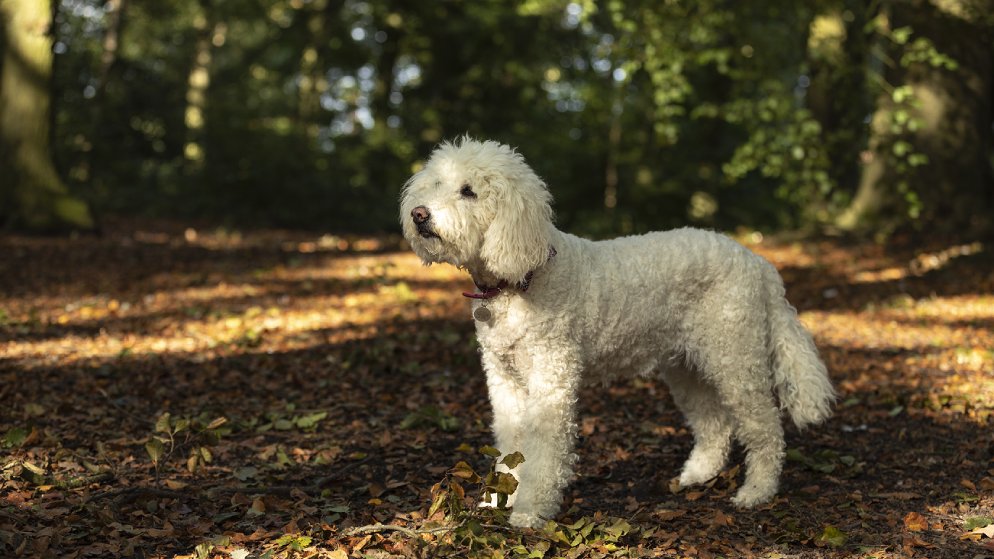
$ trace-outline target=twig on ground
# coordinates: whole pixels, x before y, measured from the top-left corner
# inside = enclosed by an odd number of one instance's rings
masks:
[[[432,528],[414,529],[396,525],[382,524],[377,524],[361,526],[348,529],[343,532],[343,536],[351,536],[388,531],[393,531],[400,532],[411,538],[416,538],[421,535],[428,534],[442,533],[456,530],[463,526],[465,522],[458,524],[459,525]]]
[[[311,485],[271,486],[217,485],[218,480],[180,490],[157,487],[137,486],[111,489],[89,496],[85,502],[111,498],[119,504],[145,496],[168,498],[177,498],[194,496],[200,493],[213,494],[229,494],[238,493],[289,496],[296,491],[307,493],[319,493],[326,483],[338,479],[349,471],[369,462],[372,458],[368,458],[351,463],[341,468],[332,475],[321,478]],[[65,482],[64,488],[79,487],[92,482],[109,480],[115,477],[109,472],[103,472],[92,476],[86,476]]]
[[[114,480],[116,476],[111,472],[105,471],[88,475],[80,476],[61,481],[55,483],[56,487],[63,489],[73,489],[85,486],[93,483],[97,483]]]
[[[117,506],[144,496],[152,497],[171,498],[178,498],[182,494],[173,490],[142,486],[135,486],[109,490],[93,495],[83,501],[90,502],[108,498],[112,499]]]

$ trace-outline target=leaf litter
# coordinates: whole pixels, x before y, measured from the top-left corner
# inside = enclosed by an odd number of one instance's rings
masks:
[[[504,500],[517,481],[493,470],[504,449],[492,449],[486,389],[462,292],[470,281],[450,267],[422,267],[397,238],[354,238],[281,231],[196,231],[169,223],[112,222],[103,236],[66,239],[0,236],[0,556],[9,557],[671,557],[989,557],[994,513],[994,439],[990,428],[994,397],[994,254],[982,243],[854,244],[831,240],[748,244],[782,270],[790,298],[815,337],[841,395],[834,418],[801,434],[790,430],[781,492],[771,505],[737,511],[728,501],[742,479],[740,451],[723,473],[703,486],[680,490],[671,483],[691,447],[691,436],[658,379],[642,379],[583,390],[577,476],[567,491],[561,515],[540,531],[509,528],[504,509],[476,509],[481,496]]]

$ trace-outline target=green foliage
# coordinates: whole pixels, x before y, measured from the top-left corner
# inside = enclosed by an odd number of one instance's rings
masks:
[[[964,518],[963,529],[969,531],[979,528],[984,528],[994,523],[994,518],[986,516],[973,516]]]
[[[818,537],[815,542],[817,543],[835,548],[842,547],[846,542],[848,538],[843,532],[834,526],[828,525]]]
[[[460,425],[459,419],[435,406],[428,405],[408,414],[400,423],[398,428],[402,429],[437,428],[443,431],[451,432],[457,430]]]
[[[894,27],[883,4],[842,0],[749,2],[661,2],[649,0],[553,0],[448,2],[235,0],[221,3],[175,0],[127,5],[118,50],[104,50],[104,31],[114,20],[91,0],[63,0],[58,14],[56,150],[69,181],[101,211],[204,218],[246,225],[276,224],[353,231],[396,231],[395,199],[402,184],[438,141],[467,133],[515,144],[552,188],[561,227],[595,235],[635,232],[691,223],[724,228],[794,226],[827,221],[853,201],[867,148],[879,152],[896,174],[892,188],[902,200],[903,220],[919,219],[932,197],[915,179],[930,160],[917,136],[920,108],[908,73],[921,66],[949,73],[961,68],[959,61],[915,25]],[[886,115],[887,135],[877,147],[865,120],[875,112]],[[404,303],[412,301],[405,285],[383,288]],[[260,343],[259,332],[249,332],[235,343],[250,347]],[[619,180],[611,204],[604,184],[613,172]],[[204,94],[192,89],[204,79]]]
[[[327,417],[328,411],[320,411],[300,414],[295,412],[296,407],[290,404],[282,411],[267,412],[261,421],[257,420],[251,423],[257,433],[263,433],[271,430],[282,431],[299,430],[307,432],[314,431],[319,423]]]
[[[312,544],[313,538],[305,535],[293,534],[286,534],[275,540],[275,544],[279,547],[295,551],[302,551]]]
[[[175,418],[168,412],[164,412],[155,421],[153,434],[148,438],[144,446],[158,476],[161,468],[173,455],[186,450],[185,467],[191,474],[201,470],[213,461],[213,454],[210,448],[218,443],[222,437],[230,433],[231,429],[225,417],[217,417],[209,421],[205,415],[195,418],[183,417]]]
[[[4,435],[1,446],[5,448],[15,448],[20,446],[28,437],[28,431],[22,427],[15,426],[10,428]]]
[[[516,530],[507,528],[508,511],[505,507],[508,496],[517,488],[517,481],[512,474],[496,471],[497,459],[502,454],[498,449],[484,446],[478,452],[491,460],[487,473],[479,474],[466,461],[460,461],[449,471],[444,480],[431,487],[432,502],[426,514],[427,524],[416,532],[420,534],[439,534],[428,543],[423,540],[415,541],[431,556],[442,556],[451,553],[472,557],[542,558],[547,557],[627,557],[630,551],[623,540],[637,532],[625,519],[581,517],[567,525],[549,521],[539,530]],[[512,469],[527,459],[518,451],[504,456],[499,462]],[[475,501],[496,502],[498,506],[482,508],[469,506],[467,494],[476,495]]]
[[[812,455],[807,455],[795,448],[789,448],[785,457],[789,461],[800,463],[812,470],[820,473],[847,476],[855,476],[863,471],[863,463],[858,462],[855,457],[848,455],[841,455],[837,452],[829,449],[822,449]]]
[[[207,541],[202,542],[195,547],[193,557],[196,559],[208,559],[213,556],[213,553],[218,546],[228,546],[231,542],[231,538],[227,536],[219,536]]]

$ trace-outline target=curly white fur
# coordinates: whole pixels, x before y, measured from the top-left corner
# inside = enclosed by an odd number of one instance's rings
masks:
[[[827,419],[836,396],[811,338],[784,297],[782,281],[773,266],[724,235],[690,228],[594,242],[557,230],[552,223],[551,197],[544,183],[512,148],[494,142],[463,139],[437,147],[424,168],[408,181],[401,195],[400,218],[406,239],[425,263],[446,262],[467,270],[479,286],[508,285],[494,299],[473,301],[474,310],[485,304],[492,318],[476,323],[492,406],[497,447],[505,452],[521,451],[526,460],[513,471],[520,483],[512,499],[511,524],[534,527],[558,511],[562,492],[573,474],[577,389],[584,383],[661,372],[694,434],[694,447],[680,474],[681,485],[701,484],[717,475],[725,465],[734,438],[746,447],[745,482],[732,501],[748,508],[768,501],[776,494],[785,451],[780,408],[801,428]],[[520,288],[531,272],[527,290]]]

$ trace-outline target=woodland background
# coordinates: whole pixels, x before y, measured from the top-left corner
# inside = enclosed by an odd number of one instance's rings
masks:
[[[241,226],[275,225],[358,232],[396,231],[395,202],[400,186],[439,141],[467,133],[516,145],[552,188],[561,226],[588,235],[631,233],[690,223],[724,229],[739,227],[856,231],[884,236],[902,227],[941,232],[989,230],[994,202],[992,123],[994,64],[994,4],[989,0],[775,0],[766,2],[619,0],[432,1],[290,0],[3,0],[0,219],[11,228],[91,227],[94,214],[165,216]]]
[[[580,0],[0,0],[0,557],[233,559],[460,558],[984,558],[994,557],[994,164],[994,0]],[[552,188],[560,228],[595,238],[692,224],[724,231],[777,266],[801,320],[813,335],[840,396],[832,419],[802,433],[789,428],[781,492],[768,506],[738,511],[729,502],[741,478],[741,451],[716,479],[685,491],[672,484],[693,440],[660,379],[648,378],[582,389],[577,467],[559,515],[540,530],[513,530],[503,510],[475,508],[483,491],[511,489],[511,480],[495,478],[489,404],[464,291],[473,285],[461,270],[423,266],[398,236],[397,200],[400,187],[439,142],[465,133],[514,144]]]

